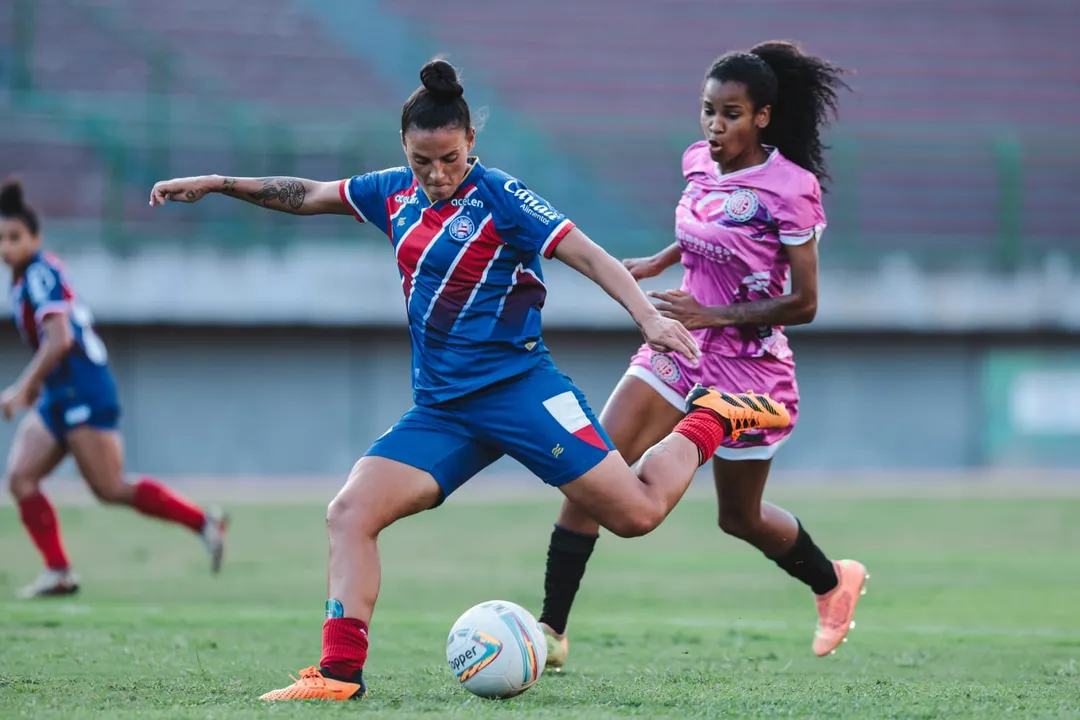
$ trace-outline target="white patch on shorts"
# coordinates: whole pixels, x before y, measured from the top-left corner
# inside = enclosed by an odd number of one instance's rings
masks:
[[[90,418],[91,414],[91,408],[87,405],[80,405],[67,409],[64,414],[64,418],[65,424],[69,427],[75,427],[87,422]]]

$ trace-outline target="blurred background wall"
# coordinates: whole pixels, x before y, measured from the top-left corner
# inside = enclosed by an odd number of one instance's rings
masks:
[[[717,54],[772,38],[797,38],[807,50],[855,70],[839,123],[829,133],[833,186],[825,201],[830,224],[821,246],[821,299],[815,324],[791,330],[803,399],[799,429],[776,463],[783,468],[822,470],[1080,467],[1080,250],[1075,209],[1080,186],[1080,4],[1066,0],[627,0],[619,3],[397,0],[199,0],[160,4],[141,0],[10,0],[0,6],[0,174],[18,173],[45,219],[46,241],[66,260],[75,288],[96,313],[121,385],[130,466],[164,474],[276,475],[345,472],[355,458],[409,406],[408,340],[395,266],[385,237],[346,218],[291,218],[220,197],[151,212],[146,201],[154,180],[190,174],[293,175],[332,179],[403,163],[397,129],[401,102],[417,84],[420,64],[441,52],[462,69],[470,103],[489,111],[477,148],[484,162],[522,177],[618,257],[651,253],[673,241],[673,210],[683,186],[678,158],[698,135],[698,92],[704,71]],[[620,307],[557,263],[550,263],[546,328],[556,361],[579,382],[598,411],[639,340]],[[12,327],[0,333],[0,378],[13,379],[28,356]],[[673,271],[648,287],[674,287],[680,276]]]

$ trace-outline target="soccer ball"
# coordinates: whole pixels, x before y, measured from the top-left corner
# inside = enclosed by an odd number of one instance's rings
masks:
[[[545,665],[547,653],[546,640],[536,620],[527,610],[512,602],[495,600],[479,604],[466,611],[453,625],[447,641],[447,660],[451,671],[464,688],[482,698],[509,698],[523,693],[541,676]]]

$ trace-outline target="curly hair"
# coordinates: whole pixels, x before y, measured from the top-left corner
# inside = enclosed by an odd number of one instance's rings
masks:
[[[850,88],[842,78],[848,71],[822,58],[806,54],[795,43],[787,41],[769,41],[758,44],[746,52],[731,52],[720,57],[709,68],[706,78],[721,82],[732,81],[744,84],[756,110],[771,105],[771,117],[769,125],[761,131],[761,142],[778,148],[785,157],[813,174],[823,183],[829,179],[823,154],[826,148],[821,139],[821,129],[838,115],[838,90]]]

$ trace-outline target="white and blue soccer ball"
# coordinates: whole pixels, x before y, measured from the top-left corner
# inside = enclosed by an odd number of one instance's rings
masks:
[[[451,672],[465,689],[478,696],[492,699],[509,698],[523,693],[541,676],[546,662],[547,650],[545,638],[535,618],[524,608],[512,602],[493,600],[476,605],[460,616],[451,629],[447,642],[447,659]]]

